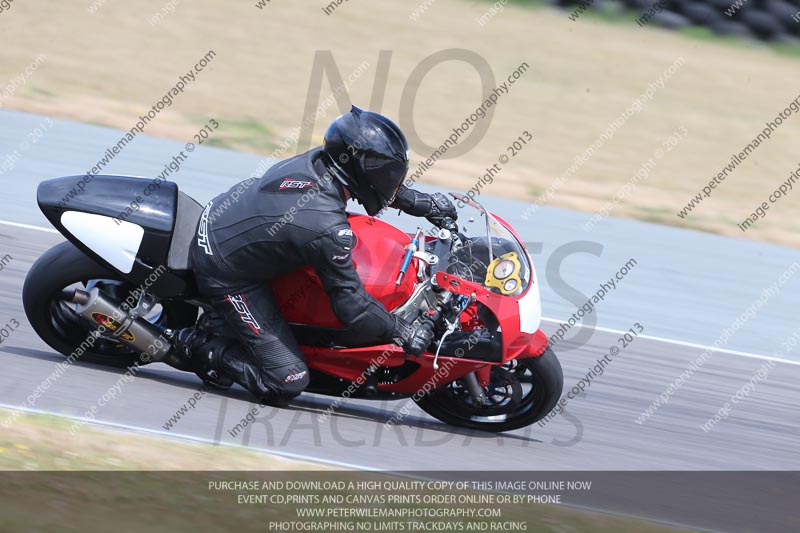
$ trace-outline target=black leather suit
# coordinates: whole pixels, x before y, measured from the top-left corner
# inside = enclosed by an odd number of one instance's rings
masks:
[[[235,333],[240,342],[225,349],[221,361],[221,371],[261,399],[275,396],[290,397],[300,393],[309,383],[308,370],[301,351],[275,300],[268,282],[307,264],[316,270],[330,299],[334,313],[347,329],[388,342],[394,337],[396,320],[382,305],[367,294],[353,265],[350,253],[354,238],[348,222],[345,194],[342,185],[327,173],[321,159],[321,147],[273,165],[259,180],[249,184],[234,203],[232,193],[239,185],[213,199],[204,210],[192,251],[192,259],[200,291]],[[412,215],[423,216],[430,213],[432,201],[429,195],[402,187],[392,205]]]

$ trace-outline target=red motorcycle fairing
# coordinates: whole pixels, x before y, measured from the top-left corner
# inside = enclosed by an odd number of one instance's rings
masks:
[[[437,275],[437,284],[458,295],[472,296],[494,313],[502,327],[503,356],[501,362],[493,363],[457,357],[438,357],[438,369],[433,368],[434,354],[427,353],[410,360],[420,367],[408,376],[394,383],[378,383],[378,391],[412,395],[425,388],[435,388],[476,371],[480,384],[486,385],[492,365],[504,364],[513,359],[540,356],[547,348],[547,336],[540,330],[533,334],[520,332],[519,307],[518,300],[524,296],[510,297],[495,293],[483,286],[440,271]],[[406,302],[413,292],[416,282],[417,259],[413,260],[399,287],[395,284],[402,262],[406,246],[411,242],[411,236],[380,220],[360,215],[350,215],[350,223],[356,238],[353,254],[353,261],[367,291],[391,311]],[[339,328],[343,327],[333,313],[319,278],[311,268],[305,267],[276,280],[272,284],[279,305],[289,323]],[[384,367],[401,367],[408,360],[402,349],[392,344],[340,349],[302,346],[309,368],[349,381],[363,383],[366,370],[375,363]],[[473,318],[466,312],[462,319],[464,324]]]
[[[350,214],[349,222],[356,238],[356,243],[352,251],[353,262],[367,292],[382,304],[390,312],[407,301],[415,289],[418,260],[414,258],[400,285],[395,284],[403,259],[405,248],[411,241],[410,235],[380,220],[362,215]],[[289,323],[334,328],[344,327],[332,312],[329,299],[316,272],[311,267],[304,267],[273,281],[272,286],[279,306]]]
[[[390,344],[368,347],[336,350],[327,348],[303,347],[310,368],[359,384],[363,384],[366,371],[374,362],[384,367],[401,367],[408,360],[402,348]],[[407,395],[411,395],[449,383],[483,367],[490,369],[486,362],[469,360],[453,357],[439,357],[438,362],[438,371],[433,368],[434,355],[427,353],[409,360],[420,365],[417,370],[404,379],[390,384],[378,383],[377,387],[379,391]]]
[[[531,289],[530,287],[522,294],[516,297],[503,296],[490,290],[483,286],[440,271],[436,275],[439,286],[444,287],[456,294],[466,296],[473,296],[476,301],[486,306],[495,316],[502,327],[502,337],[503,355],[500,364],[506,363],[510,360],[522,357],[534,357],[542,354],[547,347],[547,336],[539,329],[533,335],[520,331],[519,300]],[[462,316],[462,322],[466,322],[469,318]]]

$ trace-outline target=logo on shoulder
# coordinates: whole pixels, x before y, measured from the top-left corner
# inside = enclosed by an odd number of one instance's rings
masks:
[[[349,253],[345,254],[335,254],[331,256],[331,258],[334,262],[339,263],[344,263],[349,259],[350,255]]]
[[[353,230],[348,227],[344,227],[338,229],[334,228],[331,234],[334,242],[345,250],[350,252],[357,242],[357,237],[353,231]]]
[[[308,188],[313,187],[314,183],[310,181],[298,180],[290,178],[286,178],[280,185],[277,190],[300,189],[304,189]]]

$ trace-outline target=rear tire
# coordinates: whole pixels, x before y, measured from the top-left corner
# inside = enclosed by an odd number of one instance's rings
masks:
[[[26,277],[22,293],[24,310],[31,325],[40,338],[56,351],[66,356],[73,353],[88,336],[90,327],[61,301],[61,290],[77,283],[87,284],[89,280],[107,280],[117,283],[122,291],[130,291],[136,288],[116,273],[107,269],[90,258],[69,242],[63,242],[46,251],[33,265]],[[99,338],[96,343],[77,359],[81,361],[122,368],[146,363],[140,360],[140,354],[123,345]],[[194,306],[178,301],[163,301],[159,325],[175,329],[190,326],[196,322],[198,309]]]
[[[450,425],[491,432],[502,432],[515,430],[532,424],[547,416],[559,400],[563,389],[563,374],[561,366],[554,352],[548,348],[541,356],[533,358],[518,359],[509,371],[498,365],[492,368],[492,379],[501,379],[507,381],[515,374],[526,383],[531,382],[531,389],[503,414],[505,418],[496,416],[502,410],[502,406],[492,408],[490,414],[485,408],[472,406],[463,393],[459,394],[455,383],[451,383],[415,401],[421,409],[430,415]]]

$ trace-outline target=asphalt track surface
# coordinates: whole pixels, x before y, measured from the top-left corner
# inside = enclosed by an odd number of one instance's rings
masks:
[[[258,408],[243,389],[208,393],[168,430],[164,426],[200,387],[199,379],[161,364],[147,366],[97,413],[97,422],[225,444],[243,445],[295,457],[360,468],[392,470],[800,470],[800,414],[797,409],[800,374],[797,351],[775,352],[798,325],[796,305],[800,275],[793,278],[723,348],[717,351],[650,417],[640,423],[636,420],[736,317],[800,255],[796,250],[611,219],[591,236],[603,246],[603,253],[579,252],[556,269],[539,267],[545,315],[562,320],[576,310],[577,303],[633,256],[640,263],[597,310],[598,328],[581,328],[579,337],[567,338],[555,347],[564,369],[566,394],[612,346],[620,347],[618,332],[640,322],[652,338],[640,337],[620,352],[582,394],[568,400],[564,413],[542,427],[538,425],[500,436],[449,428],[415,409],[391,431],[382,427],[406,402],[347,401],[326,419],[322,415],[334,399],[305,393],[287,409]],[[48,177],[85,172],[91,155],[75,163],[75,152],[102,153],[97,147],[119,136],[113,130],[60,122],[58,127],[7,173],[2,217],[12,222],[0,224],[0,251],[12,257],[0,272],[0,326],[16,319],[22,325],[0,344],[4,372],[0,373],[0,404],[80,418],[121,379],[122,371],[81,363],[73,364],[33,405],[25,399],[49,376],[62,358],[37,338],[24,317],[20,295],[24,277],[35,258],[62,239],[57,233],[23,225],[45,226],[32,197],[37,182]],[[558,249],[557,234],[563,243],[590,240],[574,225],[581,215],[543,207],[527,225],[515,220],[525,205],[492,198],[487,203],[506,207],[506,215],[531,243],[547,230],[549,236],[540,253],[549,264]],[[220,150],[198,151],[194,165],[211,160],[190,192],[203,201],[238,180],[229,175],[217,184],[213,175],[225,167],[220,158],[240,168],[254,168],[253,158]],[[6,151],[39,117],[3,112],[2,148]],[[700,427],[749,382],[755,387],[709,432]],[[169,142],[143,138],[153,149],[136,148],[149,158],[157,145],[163,154],[174,151]],[[257,420],[234,438],[229,432],[255,407]],[[679,520],[663,510],[650,516],[690,523],[692,515]],[[549,335],[558,329],[558,322],[545,321],[542,327]],[[125,172],[118,162],[115,172],[142,175],[141,166]],[[754,376],[767,367],[768,378],[754,381]],[[568,296],[565,287],[577,288],[579,295]],[[669,255],[672,261],[658,262],[660,255]],[[72,137],[60,129],[72,128]],[[84,135],[91,128],[95,137]]]

